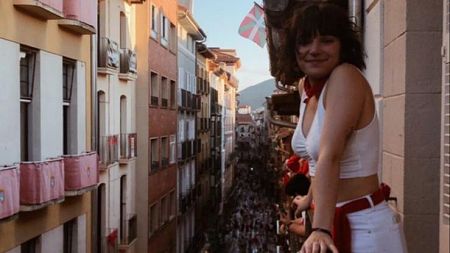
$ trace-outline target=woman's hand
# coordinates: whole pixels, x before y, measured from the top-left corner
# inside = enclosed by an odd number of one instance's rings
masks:
[[[338,251],[331,237],[327,234],[323,232],[317,231],[315,231],[311,233],[311,234],[305,242],[302,247],[300,251],[300,253],[325,253],[327,252],[338,253]]]
[[[292,206],[295,207],[296,210],[295,213],[298,213],[303,211],[309,208],[310,206],[310,198],[307,196],[303,196],[297,195],[292,201]]]

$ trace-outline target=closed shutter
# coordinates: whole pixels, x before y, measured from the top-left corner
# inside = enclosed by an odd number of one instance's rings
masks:
[[[450,87],[449,58],[450,60],[449,51],[450,50],[449,43],[449,37],[450,15],[450,0],[445,1],[445,11],[444,15],[445,19],[444,25],[443,48],[443,54],[444,58],[443,65],[444,73],[442,94],[443,98],[443,110],[442,131],[443,137],[442,141],[443,149],[442,147],[443,156],[442,167],[443,165],[442,175],[443,179],[442,180],[442,205],[443,223],[449,226],[450,214],[450,130]]]

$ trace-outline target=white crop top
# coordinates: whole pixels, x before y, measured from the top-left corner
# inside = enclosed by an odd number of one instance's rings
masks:
[[[368,125],[361,129],[353,131],[353,132],[348,140],[340,162],[340,179],[363,177],[369,176],[378,173],[379,167],[379,130],[377,114],[375,111],[372,121]],[[320,139],[325,117],[325,109],[323,105],[323,101],[322,92],[319,98],[317,109],[307,137],[305,138],[302,128],[303,118],[306,104],[302,102],[306,97],[305,93],[303,90],[300,105],[300,113],[299,120],[292,139],[292,147],[294,152],[300,157],[305,158],[309,161],[309,172],[311,176],[315,176],[316,168],[316,164],[319,152]],[[327,89],[325,85],[323,90]]]

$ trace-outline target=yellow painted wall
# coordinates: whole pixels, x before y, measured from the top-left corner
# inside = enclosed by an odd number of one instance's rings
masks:
[[[85,63],[86,68],[86,150],[91,150],[91,68],[90,50],[91,36],[85,35],[81,35],[69,32],[59,27],[56,20],[42,20],[28,14],[17,9],[13,6],[13,0],[0,0],[0,38],[5,39],[23,45],[32,47],[55,54],[74,59]],[[66,197],[65,201],[60,204],[53,205],[36,211],[26,212],[20,212],[18,218],[12,221],[0,223],[0,252],[3,252],[16,246],[30,239],[54,228],[75,217],[86,214],[86,248],[90,253],[91,245],[91,194],[87,193],[77,197]]]

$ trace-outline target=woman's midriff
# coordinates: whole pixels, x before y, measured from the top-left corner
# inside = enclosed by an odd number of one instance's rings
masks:
[[[338,189],[337,202],[341,202],[356,199],[363,196],[370,194],[378,190],[379,186],[378,176],[376,174],[370,176],[364,177],[344,179],[340,179],[339,182]],[[314,184],[315,178],[311,177],[312,184]]]

